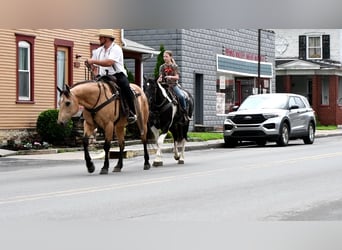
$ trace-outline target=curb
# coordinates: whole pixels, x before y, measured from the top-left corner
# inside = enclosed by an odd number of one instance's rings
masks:
[[[82,151],[83,153],[83,148],[66,148],[60,149],[55,148],[51,149],[42,149],[38,150],[30,149],[32,150],[11,151],[13,150],[0,149],[0,158],[2,157],[18,155],[40,155],[61,154],[65,152],[73,152]],[[199,150],[204,149],[222,148],[226,146],[225,145],[223,139],[218,140],[200,141],[190,141],[185,144],[185,151]],[[144,152],[139,140],[127,142],[124,153],[124,158],[130,158],[138,156],[143,156]],[[342,136],[342,131],[316,131],[316,138],[320,138],[338,136]],[[162,150],[163,153],[173,153],[173,143],[170,141],[166,141]],[[116,146],[110,149],[109,155],[111,159],[117,159],[119,150]],[[150,155],[152,155],[156,153],[156,146],[148,149]]]

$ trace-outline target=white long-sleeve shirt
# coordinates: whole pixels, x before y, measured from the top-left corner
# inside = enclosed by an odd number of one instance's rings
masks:
[[[99,69],[98,73],[101,75],[106,75],[106,70],[108,70],[108,74],[111,75],[122,72],[127,76],[127,74],[126,70],[124,66],[124,60],[122,48],[118,45],[113,42],[109,48],[107,50],[102,46],[98,48],[93,51],[92,59],[99,60],[110,59],[114,61],[114,67],[110,66],[106,67],[98,65],[95,66],[99,67]]]

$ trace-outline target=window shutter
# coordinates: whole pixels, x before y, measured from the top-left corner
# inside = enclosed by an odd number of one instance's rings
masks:
[[[306,36],[304,35],[300,35],[299,38],[299,59],[306,60]]]
[[[323,59],[330,59],[330,36],[328,35],[323,35],[322,38],[323,55]]]

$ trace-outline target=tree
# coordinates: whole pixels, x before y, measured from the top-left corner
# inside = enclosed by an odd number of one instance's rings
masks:
[[[159,74],[159,70],[160,66],[164,63],[163,56],[165,49],[163,44],[161,44],[160,47],[160,52],[157,58],[156,67],[155,65],[154,73],[154,77],[157,78],[158,78]]]
[[[131,83],[135,83],[135,78],[132,72],[128,70],[127,66],[125,65],[124,64],[125,69],[126,69],[128,81]]]

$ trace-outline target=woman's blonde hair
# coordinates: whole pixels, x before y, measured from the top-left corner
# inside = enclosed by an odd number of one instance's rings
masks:
[[[167,53],[171,58],[171,62],[174,64],[176,64],[175,60],[174,60],[172,51],[168,50],[165,50],[164,53]]]

